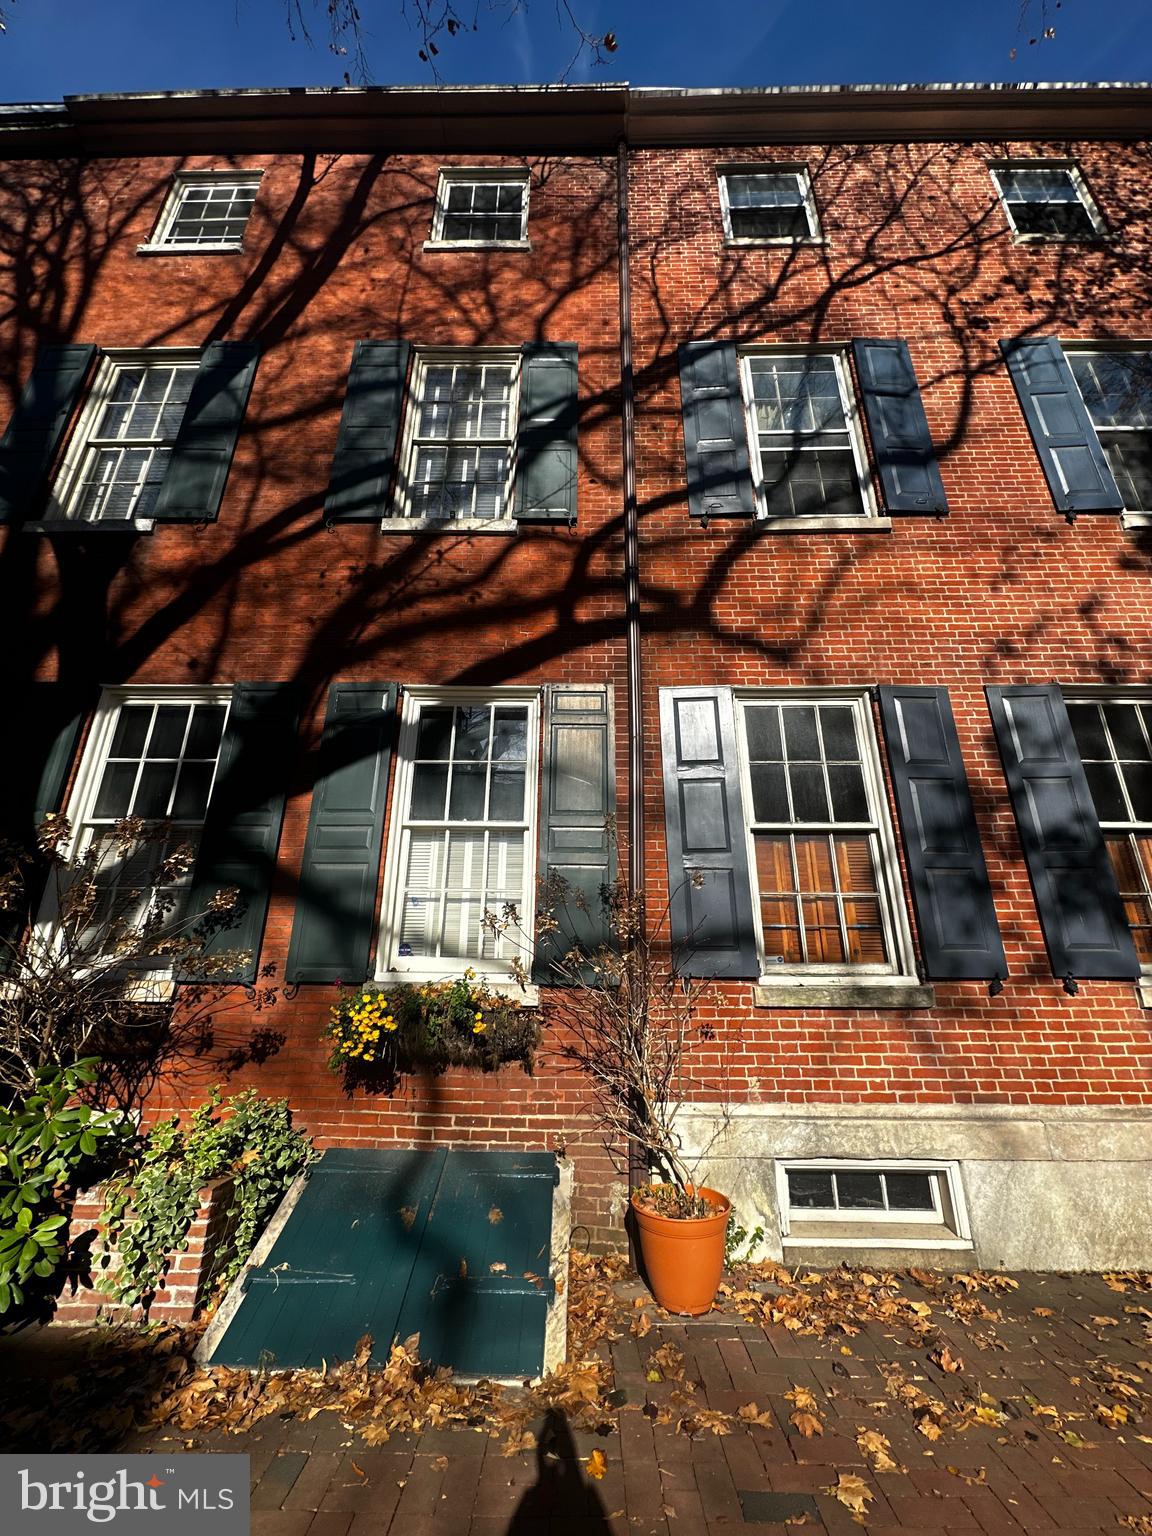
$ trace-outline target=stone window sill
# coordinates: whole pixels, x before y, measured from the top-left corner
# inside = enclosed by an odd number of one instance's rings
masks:
[[[893,977],[766,977],[753,987],[753,1002],[756,1007],[858,1009],[928,1009],[935,1005],[934,989],[911,978]]]
[[[47,535],[74,534],[152,533],[154,529],[154,520],[150,518],[132,519],[121,521],[90,521],[82,519],[56,517],[22,524],[24,532]]]
[[[446,252],[521,251],[532,251],[531,240],[524,239],[519,241],[459,242],[428,240],[423,243],[422,249],[427,252],[439,251]]]
[[[783,1248],[819,1248],[923,1249],[972,1250],[973,1241],[958,1236],[952,1228],[943,1224],[919,1223],[881,1223],[833,1221],[798,1221],[793,1218],[789,1235],[782,1238]]]
[[[474,984],[495,995],[517,1003],[523,1009],[536,1009],[540,1007],[540,988],[533,984],[522,986],[514,981],[486,977],[481,974],[474,977]],[[385,988],[406,984],[416,986],[451,981],[450,977],[436,978],[409,972],[393,972],[377,975],[373,980],[373,984]]]
[[[1135,984],[1138,998],[1142,1006],[1146,1009],[1152,1009],[1152,974],[1137,980]]]
[[[446,534],[484,534],[511,535],[519,532],[519,525],[515,519],[487,519],[481,518],[439,519],[397,518],[384,518],[380,523],[381,532],[388,534],[411,534],[432,532]]]
[[[807,516],[763,518],[755,519],[755,528],[766,533],[840,532],[863,533],[878,533],[891,531],[893,524],[889,516]]]
[[[823,235],[809,235],[805,236],[759,237],[742,237],[730,236],[725,238],[724,247],[736,249],[765,248],[785,249],[798,246],[822,246],[828,243]]]
[[[1152,513],[1143,511],[1130,511],[1124,510],[1120,516],[1121,526],[1125,529],[1144,529],[1152,527]]]
[[[137,246],[137,255],[173,255],[184,256],[243,253],[243,244],[239,242],[232,243],[208,244],[144,243]]]

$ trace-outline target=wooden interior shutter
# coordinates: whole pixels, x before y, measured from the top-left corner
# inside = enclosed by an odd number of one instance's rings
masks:
[[[1007,969],[988,873],[977,828],[966,772],[947,691],[941,687],[880,687],[880,708],[927,978],[940,980],[1005,978]]]
[[[156,521],[213,521],[217,517],[258,362],[258,348],[251,342],[213,342],[205,348],[152,515]]]
[[[361,982],[368,976],[396,712],[397,684],[335,683],[330,689],[285,973],[287,983]]]
[[[754,517],[755,500],[737,347],[732,343],[714,341],[684,342],[678,350],[689,507],[693,517]]]
[[[537,934],[533,978],[537,983],[558,984],[552,964],[577,947],[590,952],[610,941],[610,931],[600,893],[616,879],[616,847],[609,823],[615,812],[615,774],[612,691],[608,685],[563,684],[547,688],[544,725],[545,744],[540,837],[541,906],[560,924],[555,934]]]
[[[98,349],[88,344],[63,344],[40,347],[30,376],[0,442],[0,522],[23,522],[37,515],[45,481],[70,419],[78,403]]]
[[[1141,970],[1061,691],[1056,685],[986,687],[987,698],[1054,976],[1093,979],[1136,978]]]
[[[214,894],[222,888],[237,888],[243,911],[238,921],[213,939],[206,951],[246,950],[248,958],[229,979],[249,983],[256,979],[289,779],[295,756],[298,711],[295,685],[282,683],[239,683],[235,685],[214,786],[195,868],[189,914],[193,919],[204,912]]]
[[[861,396],[882,488],[885,510],[894,515],[941,515],[949,508],[908,345],[900,339],[862,338],[852,342]]]
[[[671,930],[675,964],[682,975],[755,978],[759,976],[745,826],[737,760],[735,708],[730,687],[662,688],[660,702]]]
[[[534,343],[523,346],[516,459],[515,514],[517,520],[575,522],[577,514],[578,460],[578,347],[572,343]]]
[[[383,520],[390,512],[389,493],[394,482],[405,385],[411,348],[406,340],[362,340],[355,342],[324,511],[326,521],[333,523]]]
[[[1058,339],[1051,337],[1019,337],[999,342],[1057,509],[1067,514],[1120,511],[1124,504],[1106,456]]]

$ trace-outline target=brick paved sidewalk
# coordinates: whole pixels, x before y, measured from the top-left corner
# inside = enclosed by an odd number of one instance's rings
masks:
[[[333,1412],[304,1422],[269,1419],[245,1435],[184,1436],[156,1431],[125,1448],[244,1449],[252,1455],[254,1536],[712,1536],[719,1532],[788,1536],[797,1531],[902,1536],[914,1531],[954,1536],[1082,1536],[1152,1527],[1152,1380],[1152,1298],[1139,1283],[1121,1294],[1099,1277],[1022,1275],[1012,1296],[986,1299],[1002,1316],[994,1323],[960,1322],[938,1306],[930,1342],[872,1321],[855,1334],[804,1338],[782,1326],[747,1323],[732,1309],[686,1325],[651,1310],[652,1328],[643,1337],[627,1332],[610,1346],[616,1376],[615,1425],[601,1434],[573,1433],[556,1412],[535,1423],[536,1450],[509,1457],[485,1429],[441,1430],[367,1449]],[[895,1390],[902,1383],[935,1401],[968,1404],[937,1439],[929,1440]],[[791,1421],[798,1386],[811,1392],[824,1433],[805,1438]],[[871,1496],[861,1521],[827,1489],[857,1477]],[[869,1428],[883,1435],[896,1470],[876,1471],[856,1436]],[[763,1423],[734,1422],[728,1434],[711,1433],[699,1408],[733,1416],[753,1403]],[[683,1356],[682,1380],[666,1379],[651,1356],[670,1341]],[[961,1371],[946,1371],[928,1359],[944,1342]],[[588,1475],[598,1449],[604,1455],[603,1477]]]

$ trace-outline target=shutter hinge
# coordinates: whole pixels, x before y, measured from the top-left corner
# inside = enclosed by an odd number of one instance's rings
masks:
[[[1080,993],[1080,988],[1078,983],[1070,972],[1062,978],[1062,986],[1065,993],[1070,996],[1076,996]]]
[[[1070,526],[1074,526],[1077,516],[1077,512],[1074,510],[1067,510],[1064,514],[1066,523]]]
[[[700,528],[706,532],[709,524],[709,515],[706,509],[701,516],[699,522]]]
[[[1004,978],[997,971],[988,983],[988,995],[993,998],[1002,994],[1004,990]]]

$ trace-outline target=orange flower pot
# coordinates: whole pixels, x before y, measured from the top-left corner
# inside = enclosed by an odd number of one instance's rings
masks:
[[[713,1207],[713,1214],[702,1218],[680,1219],[657,1214],[642,1207],[633,1195],[631,1203],[648,1282],[657,1302],[669,1312],[697,1316],[710,1310],[723,1271],[726,1230],[731,1208],[730,1199],[703,1185],[696,1192]]]

